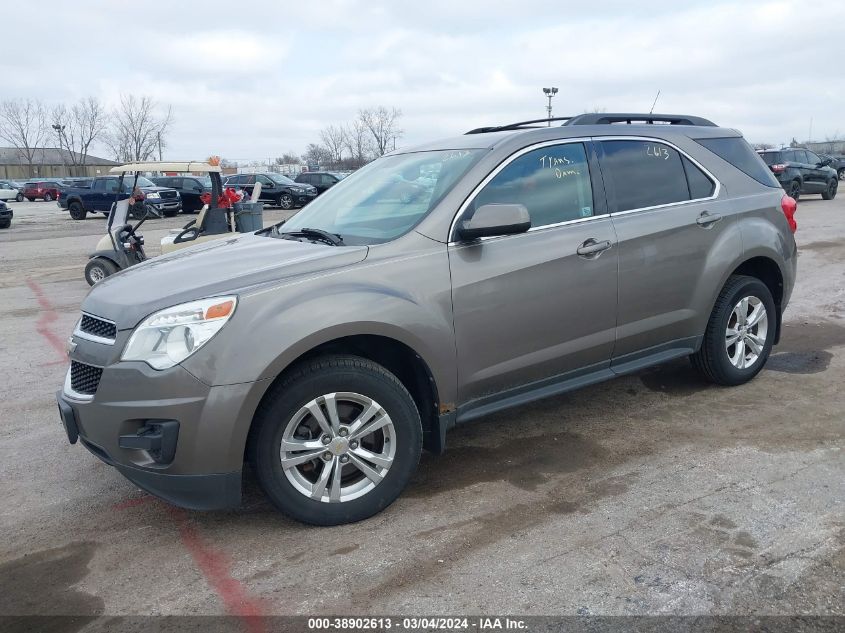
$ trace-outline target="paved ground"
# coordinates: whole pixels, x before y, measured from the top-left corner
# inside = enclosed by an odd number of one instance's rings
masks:
[[[15,203],[13,229],[0,231],[0,362],[5,394],[0,404],[0,614],[301,614],[305,613],[726,614],[843,614],[845,601],[843,412],[845,401],[845,195],[830,203],[810,198],[799,204],[800,279],[786,318],[786,330],[765,371],[747,387],[724,389],[702,384],[684,361],[478,421],[451,433],[444,457],[425,456],[410,489],[385,513],[356,525],[322,529],[305,527],[277,516],[248,479],[244,507],[234,512],[192,513],[151,499],[77,445],[68,445],[58,422],[53,396],[66,369],[63,347],[88,288],[81,275],[87,254],[102,233],[102,218],[75,223],[49,203]],[[151,221],[144,232],[152,250],[166,230],[188,219]]]

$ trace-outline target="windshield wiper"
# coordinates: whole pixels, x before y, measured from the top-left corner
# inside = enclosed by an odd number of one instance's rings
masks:
[[[278,231],[281,236],[303,237],[317,239],[328,243],[334,246],[337,246],[343,244],[342,235],[330,233],[321,229],[311,228],[305,228],[286,232]]]

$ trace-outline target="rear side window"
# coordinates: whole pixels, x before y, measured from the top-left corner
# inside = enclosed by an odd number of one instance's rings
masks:
[[[633,140],[619,140],[617,141],[602,141],[604,156],[602,166],[612,186],[616,200],[616,212],[674,203],[690,200],[690,193],[680,154],[670,146],[657,142]]]
[[[780,185],[766,164],[747,142],[741,137],[727,137],[722,138],[694,139],[700,144],[721,158],[762,184],[779,189]]]
[[[707,198],[714,194],[715,187],[715,183],[699,168],[686,157],[682,155],[682,160],[687,179],[690,196],[692,200]]]
[[[590,176],[584,145],[579,142],[538,148],[515,159],[505,167],[482,189],[473,201],[473,211],[484,204],[523,204],[529,212],[532,228],[593,216],[593,203]]]

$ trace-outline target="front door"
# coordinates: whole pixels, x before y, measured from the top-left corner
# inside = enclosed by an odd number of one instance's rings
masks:
[[[529,390],[608,366],[614,343],[617,291],[617,259],[616,240],[611,221],[605,213],[605,204],[595,167],[592,174],[587,154],[592,151],[589,143],[573,142],[541,145],[535,149],[522,150],[500,166],[486,185],[468,202],[459,220],[468,218],[480,205],[495,203],[522,203],[529,211],[533,228],[527,233],[483,239],[473,243],[451,242],[449,248],[461,404],[482,404],[523,390]]]

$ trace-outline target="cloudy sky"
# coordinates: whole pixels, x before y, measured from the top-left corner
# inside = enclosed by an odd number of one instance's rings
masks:
[[[842,34],[845,29],[845,2],[824,3],[823,14],[802,2],[705,1],[701,2],[596,1],[576,4],[562,1],[398,0],[203,1],[75,2],[41,0],[18,13],[31,27],[36,12],[44,29],[4,28],[1,98],[36,97],[49,102],[70,101],[92,94],[112,104],[125,92],[152,96],[159,104],[172,106],[174,119],[166,158],[201,158],[213,153],[237,160],[266,159],[290,150],[301,153],[325,125],[350,121],[361,107],[384,105],[402,109],[403,146],[454,134],[479,126],[545,116],[542,86],[559,87],[553,110],[560,116],[598,109],[609,111],[648,111],[658,90],[662,91],[655,112],[694,113],[743,131],[749,141],[779,143],[811,136],[817,140],[845,132],[845,74],[842,70]]]

